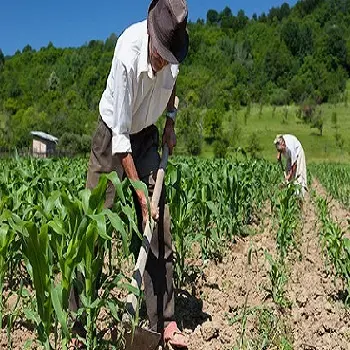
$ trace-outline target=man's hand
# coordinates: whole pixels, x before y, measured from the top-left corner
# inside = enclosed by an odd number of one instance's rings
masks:
[[[125,171],[128,178],[132,181],[138,181],[140,180],[134,163],[133,158],[131,153],[118,153],[118,156]],[[136,190],[136,194],[141,207],[143,222],[143,228],[149,218],[149,216],[146,194],[141,190]],[[158,220],[159,216],[159,209],[151,207],[151,216],[154,220]]]
[[[141,207],[142,215],[143,226],[144,228],[146,223],[149,219],[149,215],[148,208],[147,199],[143,191],[136,191],[139,202]],[[152,204],[150,202],[151,210],[151,216],[153,220],[157,221],[159,218],[159,208],[153,208]]]
[[[176,145],[176,136],[174,128],[174,122],[169,118],[167,118],[165,127],[163,132],[162,143],[167,145],[169,149],[169,154],[171,155],[173,151],[173,149]]]

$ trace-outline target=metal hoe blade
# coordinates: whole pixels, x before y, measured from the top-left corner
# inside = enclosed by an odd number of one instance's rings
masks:
[[[132,331],[127,330],[125,334],[126,345],[125,346],[125,350],[153,350],[157,349],[161,339],[161,334],[156,332],[151,331],[140,327],[136,327],[133,335]]]

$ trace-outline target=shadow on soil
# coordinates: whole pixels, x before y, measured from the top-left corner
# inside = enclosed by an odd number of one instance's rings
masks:
[[[342,302],[345,306],[349,301],[349,295],[347,291],[345,290],[339,290],[334,294],[332,295],[332,299],[335,301]]]
[[[176,290],[175,297],[175,316],[177,323],[180,327],[193,330],[199,325],[203,324],[207,320],[212,320],[212,316],[204,312],[203,311],[203,301],[193,296],[185,290]]]

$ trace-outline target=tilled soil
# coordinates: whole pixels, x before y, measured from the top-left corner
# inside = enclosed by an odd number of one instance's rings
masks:
[[[315,178],[313,182],[313,187],[318,195],[321,196],[327,200],[328,206],[333,220],[334,220],[339,224],[343,231],[349,233],[350,227],[350,211],[345,208],[343,204],[334,199],[325,189],[320,182]]]
[[[301,239],[301,245],[302,261],[296,260],[292,266],[288,293],[293,304],[289,321],[293,328],[294,344],[294,349],[315,349],[319,350],[338,349],[350,349],[350,315],[349,311],[345,309],[342,299],[342,285],[339,281],[335,281],[329,274],[325,265],[325,260],[319,242],[317,216],[316,209],[309,196],[306,200],[303,213],[303,227]],[[343,220],[348,213],[339,210],[334,213],[338,219]],[[316,195],[324,195],[318,191],[320,187],[319,183],[314,182],[312,187],[316,190]]]
[[[209,262],[203,269],[203,274],[194,287],[196,299],[202,298],[203,302],[201,313],[193,315],[199,321],[188,330],[190,345],[189,350],[210,349],[242,349],[242,321],[230,326],[229,315],[236,315],[238,310],[251,310],[255,307],[268,308],[272,310],[282,322],[282,327],[294,350],[313,350],[350,349],[350,313],[344,306],[342,284],[330,275],[319,243],[318,222],[315,206],[308,194],[303,206],[303,220],[300,237],[298,238],[300,254],[295,254],[289,261],[289,278],[287,288],[287,298],[291,303],[290,307],[280,311],[267,296],[266,286],[269,286],[268,267],[265,261],[263,250],[267,250],[274,255],[276,226],[274,227],[271,213],[265,210],[264,219],[261,223],[264,232],[244,239],[229,247],[222,263]],[[334,217],[340,222],[347,222],[350,213],[333,200],[332,209]],[[244,338],[255,337],[258,327],[256,320],[248,318]],[[312,187],[316,190],[317,195],[325,195],[323,191],[318,192],[321,187],[317,181]],[[252,248],[253,252],[250,266],[248,262],[248,254]]]

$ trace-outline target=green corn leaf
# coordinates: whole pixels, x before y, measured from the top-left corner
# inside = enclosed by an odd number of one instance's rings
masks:
[[[50,213],[52,212],[56,205],[56,202],[61,195],[62,194],[58,191],[54,191],[46,201],[45,204],[44,209],[45,213],[49,214]]]
[[[120,288],[121,288],[125,290],[129,292],[127,293],[131,293],[138,297],[140,297],[141,293],[139,289],[138,288],[133,286],[129,283],[122,283],[120,284]]]
[[[107,178],[110,182],[111,181],[115,188],[118,198],[124,203],[126,202],[125,195],[124,196],[123,186],[116,172],[114,171],[108,174],[107,173]]]
[[[66,235],[66,232],[63,226],[63,224],[62,222],[58,220],[56,220],[48,222],[49,227],[50,227],[59,235],[63,237],[67,236]]]
[[[48,250],[48,228],[45,224],[41,229],[39,234],[36,227],[33,222],[26,222],[25,227],[28,232],[28,236],[23,238],[24,253],[28,259],[32,269],[33,282],[35,287],[38,311],[47,331],[51,321],[51,304],[49,298],[49,273]]]
[[[56,313],[57,318],[62,328],[64,334],[67,338],[69,337],[69,333],[67,325],[67,314],[64,310],[62,306],[61,299],[62,301],[62,288],[59,284],[55,287],[52,282],[51,287],[51,298],[54,309]]]
[[[82,204],[83,210],[86,215],[89,214],[91,214],[91,212],[89,204],[91,193],[92,192],[88,189],[85,189],[80,192],[80,197],[82,200]]]
[[[25,315],[28,320],[33,322],[34,324],[39,325],[40,323],[40,318],[38,314],[34,311],[28,308],[25,308],[23,311]]]
[[[107,178],[108,177],[104,174],[100,176],[100,177],[98,185],[91,191],[91,194],[89,200],[89,206],[92,211],[96,210],[99,211],[103,208],[106,196],[107,182],[108,182]]]
[[[108,301],[107,304],[107,306],[109,310],[110,311],[113,318],[118,322],[120,322],[121,321],[119,316],[118,314],[118,310],[116,306],[112,301]]]
[[[113,239],[111,237],[107,235],[106,224],[106,219],[104,214],[102,213],[94,215],[89,215],[90,218],[96,222],[97,226],[97,231],[99,236],[105,240],[109,240]]]
[[[106,210],[105,212],[113,227],[117,232],[121,234],[123,249],[125,256],[129,255],[129,247],[128,249],[129,244],[127,232],[125,231],[124,224],[120,217],[119,218],[118,214],[114,213],[110,210]]]
[[[123,206],[122,208],[122,212],[127,216],[129,223],[130,226],[132,230],[138,234],[141,239],[142,237],[142,235],[140,235],[138,227],[135,221],[135,216],[134,212],[132,208],[128,206]]]

